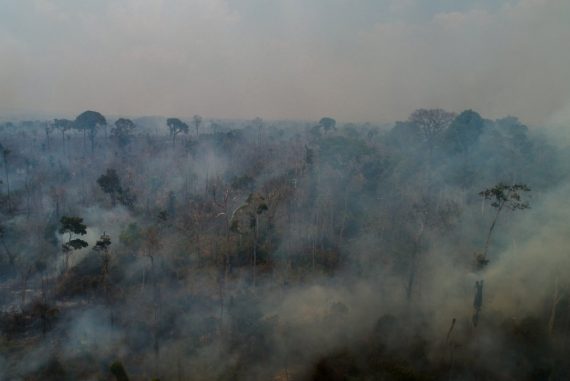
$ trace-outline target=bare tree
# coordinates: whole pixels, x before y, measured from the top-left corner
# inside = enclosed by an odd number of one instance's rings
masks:
[[[55,119],[53,122],[53,127],[61,132],[62,140],[62,150],[65,156],[65,133],[69,130],[73,128],[73,123],[71,120],[65,119]]]
[[[199,135],[199,129],[201,125],[203,120],[201,116],[199,115],[194,115],[192,121],[196,131],[196,136],[198,139]]]
[[[413,123],[419,127],[422,132],[430,153],[430,159],[437,138],[451,123],[455,117],[455,113],[448,112],[442,109],[417,109],[409,116],[409,122]]]

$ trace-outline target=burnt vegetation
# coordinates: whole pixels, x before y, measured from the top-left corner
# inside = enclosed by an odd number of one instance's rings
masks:
[[[489,121],[471,109],[457,114],[442,110],[420,109],[395,125],[343,124],[328,116],[314,122],[214,120],[196,115],[192,118],[110,118],[88,110],[73,120],[7,121],[0,124],[2,179],[0,186],[0,378],[13,380],[444,380],[568,380],[570,371],[566,357],[570,334],[567,238],[561,225],[567,225],[566,187],[568,150],[549,142],[548,137],[511,117]]]

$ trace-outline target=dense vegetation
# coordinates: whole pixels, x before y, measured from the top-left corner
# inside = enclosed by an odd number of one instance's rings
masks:
[[[537,128],[531,130],[514,117],[488,121],[470,109],[457,115],[441,110],[416,110],[408,120],[389,126],[342,124],[327,116],[317,123],[209,120],[197,116],[186,121],[176,118],[110,119],[88,110],[73,120],[4,122],[0,127],[3,174],[0,201],[0,329],[0,376],[8,380],[209,380],[567,380],[570,370],[566,357],[570,337],[569,258],[567,251],[567,149],[554,144]]]

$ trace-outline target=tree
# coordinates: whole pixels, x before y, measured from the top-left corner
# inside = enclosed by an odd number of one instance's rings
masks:
[[[252,121],[252,125],[254,129],[257,129],[258,139],[257,143],[260,147],[261,145],[262,135],[263,127],[264,123],[262,118],[258,117],[257,117]]]
[[[177,118],[168,118],[167,121],[167,125],[169,128],[170,135],[172,139],[172,144],[174,148],[175,144],[176,136],[180,133],[188,134],[189,130],[189,126],[188,125]]]
[[[196,136],[198,139],[199,135],[199,128],[201,125],[203,120],[201,116],[199,115],[194,115],[193,118],[193,122],[196,132]]]
[[[54,131],[55,127],[50,123],[48,122],[44,122],[43,124],[42,122],[45,131],[46,137],[46,148],[49,152],[50,150],[50,134]]]
[[[259,220],[262,213],[268,210],[268,207],[264,197],[257,193],[251,193],[247,199],[245,204],[234,211],[231,220],[231,230],[240,234],[247,234],[247,230],[253,233],[252,255],[252,269],[253,287],[256,287],[256,276],[257,254],[259,235]],[[247,229],[243,229],[244,224]]]
[[[6,228],[2,225],[0,223],[0,243],[4,249],[5,252],[8,258],[8,261],[9,265],[13,266],[15,264],[16,254],[12,253],[9,249],[5,241],[6,235]]]
[[[0,152],[2,155],[5,172],[6,187],[7,193],[7,208],[10,212],[12,209],[11,201],[10,186],[9,177],[8,156],[10,155],[11,151],[0,144]]]
[[[321,128],[322,127],[325,132],[325,134],[329,132],[331,130],[336,129],[336,120],[332,118],[328,117],[324,117],[322,118],[321,118],[318,124]]]
[[[94,250],[102,254],[102,267],[101,271],[103,288],[105,297],[107,304],[110,304],[108,281],[109,268],[110,264],[110,257],[109,248],[111,244],[111,237],[104,232],[100,237],[100,239],[96,242]],[[111,322],[113,319],[111,316]]]
[[[118,195],[121,193],[122,189],[119,177],[114,169],[107,169],[105,174],[101,175],[97,180],[98,184],[105,193],[109,194],[111,200],[112,206],[115,206]]]
[[[478,113],[472,110],[465,110],[455,118],[445,133],[445,148],[452,153],[466,153],[478,140],[483,131],[484,125],[484,121]]]
[[[480,266],[484,266],[489,262],[487,258],[488,250],[492,234],[495,228],[499,216],[502,210],[506,208],[512,211],[526,209],[530,207],[528,202],[522,200],[521,196],[523,192],[530,192],[531,189],[525,184],[518,184],[508,185],[501,183],[499,183],[491,188],[485,189],[478,194],[485,199],[492,201],[491,206],[496,209],[495,215],[486,238],[484,249],[477,257],[477,261]]]
[[[133,208],[135,204],[136,200],[136,195],[131,192],[129,188],[123,188],[119,177],[114,169],[107,169],[105,174],[101,175],[97,180],[98,184],[105,193],[109,194],[111,201],[113,207],[116,206],[116,201],[118,201],[125,206],[129,208]]]
[[[126,146],[131,142],[132,138],[132,133],[136,126],[132,120],[124,118],[120,118],[115,122],[114,126],[111,130],[111,138],[117,143],[120,148],[124,148]]]
[[[75,120],[74,124],[76,128],[82,130],[84,134],[84,139],[87,132],[91,144],[91,148],[92,154],[94,151],[94,142],[99,126],[105,126],[106,128],[107,123],[105,117],[101,114],[97,112],[88,110],[79,115]]]
[[[65,134],[68,130],[72,129],[74,125],[73,121],[66,119],[54,119],[53,124],[54,128],[60,131],[62,136],[62,148],[64,155],[65,153]]]
[[[455,113],[448,112],[442,109],[417,109],[409,116],[409,122],[416,124],[422,132],[430,153],[430,160],[436,140],[436,139],[451,123],[455,117]]]
[[[67,242],[62,244],[62,250],[65,256],[65,263],[64,270],[67,271],[69,263],[69,256],[75,251],[89,246],[87,242],[79,238],[74,238],[75,235],[83,235],[88,234],[86,230],[87,226],[83,223],[83,218],[71,216],[63,216],[60,221],[61,226],[58,232],[62,235],[68,234]]]

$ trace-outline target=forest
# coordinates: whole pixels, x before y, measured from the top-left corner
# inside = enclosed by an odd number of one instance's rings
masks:
[[[570,328],[568,204],[570,150],[556,134],[540,127],[529,127],[514,116],[491,120],[470,109],[456,113],[439,109],[417,109],[404,120],[388,124],[340,123],[328,115],[317,121],[244,119],[105,116],[96,111],[78,112],[74,119],[2,120],[0,124],[0,380],[132,380],[316,380],[570,380]]]

